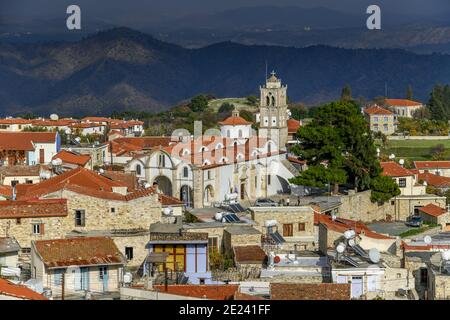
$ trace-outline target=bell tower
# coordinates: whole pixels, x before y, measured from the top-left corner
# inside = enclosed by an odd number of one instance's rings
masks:
[[[282,85],[281,80],[276,77],[276,73],[272,71],[271,76],[266,80],[266,84],[260,87],[260,113],[259,118],[260,122],[259,127],[259,135],[262,137],[266,137],[276,143],[280,150],[285,150],[286,146],[288,133],[287,122],[288,118],[287,99],[287,85]]]

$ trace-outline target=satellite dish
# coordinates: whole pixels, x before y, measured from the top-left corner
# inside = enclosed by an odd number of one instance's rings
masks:
[[[377,148],[376,151],[378,153],[380,153],[381,149],[380,151],[380,148]]]
[[[71,134],[72,130],[69,128],[68,127],[65,131],[66,134],[69,135]]]
[[[170,206],[163,209],[163,214],[166,215],[171,215],[173,212],[172,206],[171,208]]]
[[[370,261],[376,264],[377,263],[380,261],[380,253],[377,248],[373,248],[369,250],[369,257]]]
[[[389,159],[394,159],[395,158],[395,154],[391,154],[390,156],[389,154]]]
[[[277,225],[277,221],[275,220],[266,220],[265,222],[265,226],[268,227],[275,226]]]
[[[354,237],[355,235],[355,231],[350,229],[351,230],[348,230],[344,232],[344,236],[346,239],[350,239]]]
[[[52,121],[56,121],[59,120],[59,116],[56,114],[52,114],[51,113],[50,118]]]
[[[221,212],[219,212],[215,214],[215,220],[220,221],[221,221],[223,217],[223,213]]]
[[[348,240],[348,244],[352,247],[356,245],[355,239],[353,238],[352,238]]]
[[[145,188],[147,189],[151,187],[151,184],[147,183],[145,183],[144,185],[144,189]]]
[[[423,239],[426,244],[430,244],[432,242],[432,238],[428,235],[423,238],[425,239]]]
[[[131,273],[130,272],[126,272],[128,273],[125,273],[123,278],[124,282],[124,283],[129,284],[133,283],[132,282],[133,277]]]
[[[81,139],[80,137],[76,137],[74,140],[79,143],[80,143]]]
[[[336,248],[336,251],[339,253],[343,253],[345,250],[346,246],[345,244],[341,242],[341,243],[338,244]]]
[[[100,168],[99,171],[100,174],[104,174],[104,169]]]
[[[405,162],[404,159],[400,159],[399,162],[399,164],[403,166]]]
[[[58,166],[62,165],[62,160],[59,158],[55,158],[57,159],[53,159],[51,162],[52,165],[54,166]]]
[[[446,261],[450,260],[450,250],[444,250],[446,251],[442,251],[441,254],[442,260]]]

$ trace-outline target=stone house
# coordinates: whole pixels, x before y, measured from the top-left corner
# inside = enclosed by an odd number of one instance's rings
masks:
[[[255,228],[261,231],[264,236],[269,237],[271,234],[276,232],[282,236],[285,242],[282,245],[284,249],[290,249],[299,248],[307,249],[314,248],[317,244],[317,234],[314,225],[314,214],[311,206],[286,206],[282,207],[250,207],[252,219],[256,222]]]
[[[444,231],[450,231],[450,213],[445,209],[438,206],[434,204],[429,204],[425,206],[418,209],[420,215],[425,223],[442,225],[441,226]]]
[[[395,132],[396,128],[396,117],[394,113],[377,105],[375,105],[364,109],[365,118],[369,125],[370,130],[373,132],[380,132],[386,135],[391,135]]]
[[[94,294],[105,294],[118,293],[123,279],[123,270],[126,262],[124,257],[117,247],[112,239],[105,237],[85,237],[81,238],[60,239],[33,241],[31,251],[32,278],[42,282],[44,288],[50,289],[53,297],[56,298],[75,296],[85,296],[85,292],[90,292]]]
[[[247,246],[252,245],[261,246],[261,232],[251,226],[247,225],[233,225],[225,228],[223,236],[224,247],[225,253],[232,253],[233,248],[239,246]]]
[[[8,237],[0,237],[0,277],[2,273],[1,267],[13,268],[17,268],[19,264],[18,263],[18,255],[20,250],[20,246],[18,242],[14,238]]]

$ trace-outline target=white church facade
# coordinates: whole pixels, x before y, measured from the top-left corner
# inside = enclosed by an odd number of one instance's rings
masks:
[[[172,142],[166,147],[159,147],[143,154],[136,155],[126,164],[125,171],[134,172],[141,181],[150,184],[157,184],[161,192],[180,198],[188,207],[207,207],[223,201],[233,195],[239,199],[251,201],[290,191],[288,180],[296,175],[295,168],[288,162],[285,146],[287,138],[287,126],[286,122],[288,118],[286,100],[286,87],[281,85],[273,73],[261,90],[260,118],[264,122],[260,124],[258,135],[252,128],[252,124],[241,117],[237,111],[233,111],[230,117],[219,123],[220,132],[204,135],[199,137],[185,136],[172,136]],[[265,122],[266,117],[270,117],[270,123]],[[268,106],[266,97],[270,97]]]

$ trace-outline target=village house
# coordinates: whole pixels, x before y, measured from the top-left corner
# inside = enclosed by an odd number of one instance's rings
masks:
[[[60,159],[61,163],[57,165],[61,165],[63,169],[68,170],[74,169],[79,166],[92,170],[93,169],[91,157],[89,155],[81,154],[77,153],[77,152],[65,150],[62,150],[59,152],[54,156],[52,160]]]
[[[76,135],[80,135],[84,136],[91,135],[100,135],[104,134],[106,126],[102,124],[98,123],[71,123],[69,127],[71,130],[71,134]]]
[[[39,183],[41,179],[41,165],[34,165],[30,166],[24,165],[14,165],[12,166],[0,166],[0,184],[8,186],[14,186],[18,184],[32,184]]]
[[[5,166],[21,165],[25,165],[48,164],[52,158],[60,149],[60,137],[58,133],[42,132],[0,132],[0,163]]]
[[[450,161],[414,161],[414,165],[415,169],[419,170],[420,173],[430,173],[438,176],[449,177],[450,179]]]
[[[365,109],[364,110],[365,117],[369,125],[369,127],[372,132],[380,132],[386,135],[391,135],[395,132],[396,128],[396,117],[393,112],[392,112],[377,105],[374,105]]]
[[[263,245],[277,245],[286,250],[301,249],[313,249],[317,246],[318,240],[316,231],[314,227],[314,214],[311,206],[280,206],[276,207],[250,207],[252,218],[256,223],[256,227],[264,236]]]
[[[298,120],[291,118],[287,120],[288,133],[287,142],[288,147],[289,146],[292,146],[298,144],[297,132],[300,127],[302,126],[302,122]]]
[[[36,241],[32,241],[31,254],[32,278],[42,282],[45,290],[50,289],[53,298],[69,298],[72,296],[85,296],[87,291],[96,295],[118,293],[123,279],[123,271],[126,261],[124,257],[117,247],[112,239],[105,237],[85,237],[83,238],[57,239]]]
[[[419,184],[418,175],[412,171],[405,168],[395,162],[381,162],[380,164],[383,170],[382,175],[390,177],[398,184],[401,194],[392,199],[391,202],[394,206],[394,220],[406,220],[408,216],[417,215],[419,208],[431,203],[435,204],[443,208],[446,202],[445,197],[435,195],[426,193],[426,186],[422,184]]]
[[[13,118],[9,117],[9,118],[0,119],[0,132],[6,131],[9,132],[18,132],[23,130],[32,126],[32,120],[25,119],[19,118]]]
[[[89,156],[90,158],[90,162],[87,167],[92,169],[112,163],[111,158],[111,154],[109,148],[109,143],[99,143],[93,142],[95,143],[81,143],[66,145],[62,146],[62,149],[69,152],[73,152],[80,155]]]
[[[20,269],[18,269],[19,264],[18,255],[19,257],[20,246],[18,242],[12,237],[0,237],[0,276],[7,276],[20,277]]]
[[[435,225],[440,225],[443,231],[450,231],[450,214],[446,208],[442,208],[434,204],[431,203],[427,205],[418,209],[419,214],[422,218],[424,223]]]
[[[412,118],[415,111],[416,111],[424,107],[422,103],[406,99],[385,99],[384,103],[386,107],[392,110],[399,117],[403,117]]]

